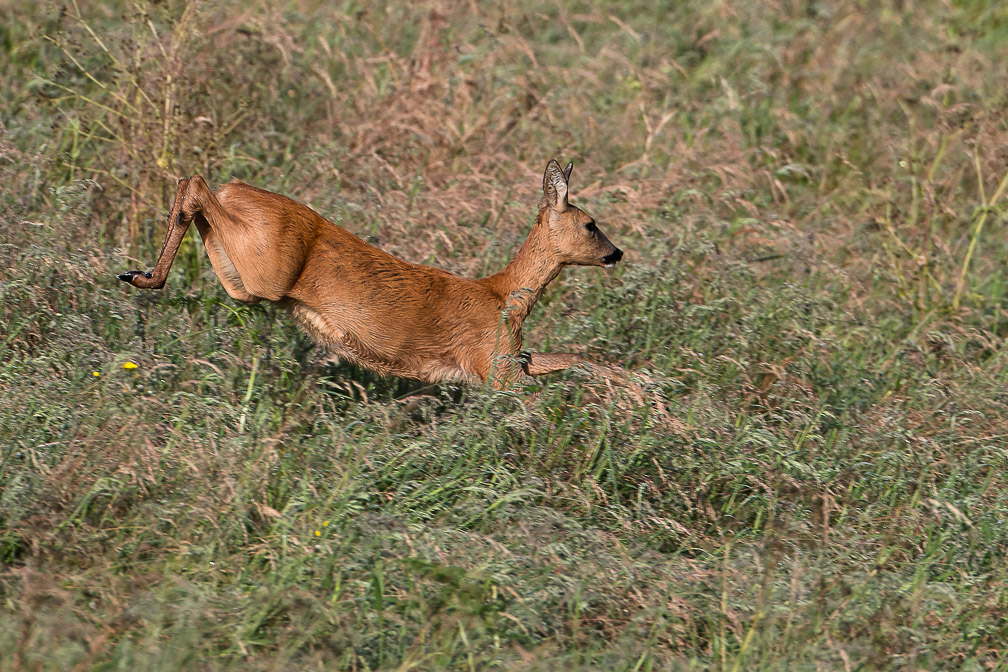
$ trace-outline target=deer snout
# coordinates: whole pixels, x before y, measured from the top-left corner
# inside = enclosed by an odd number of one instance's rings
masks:
[[[617,262],[621,260],[623,256],[623,252],[618,248],[614,248],[614,251],[607,255],[602,259],[603,265],[607,268],[612,268],[615,264]]]

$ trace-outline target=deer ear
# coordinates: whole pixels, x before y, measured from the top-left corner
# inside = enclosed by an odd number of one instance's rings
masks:
[[[567,209],[568,205],[567,197],[568,193],[567,179],[556,160],[551,159],[546,168],[543,180],[543,188],[545,204],[555,211],[561,212]]]
[[[565,180],[568,184],[573,167],[573,163],[571,161],[563,171]]]

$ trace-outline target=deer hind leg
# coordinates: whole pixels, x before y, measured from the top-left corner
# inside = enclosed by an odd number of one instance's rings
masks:
[[[255,302],[262,298],[247,289],[242,276],[226,250],[226,239],[234,249],[240,246],[235,240],[242,238],[238,234],[246,227],[245,222],[229,213],[210,189],[201,176],[195,175],[189,181],[182,208],[183,216],[189,217],[196,226],[215,272],[228,294],[234,299],[245,302]]]
[[[164,286],[166,279],[183,238],[188,228],[190,220],[184,217],[182,210],[190,179],[183,179],[178,184],[176,198],[168,218],[168,227],[159,257],[152,271],[146,272],[139,270],[133,270],[117,275],[118,279],[143,289],[160,289]]]
[[[220,198],[211,191],[199,175],[191,177],[182,211],[184,216],[190,214],[200,233],[214,269],[225,288],[233,298],[244,301],[270,300],[279,301],[286,297],[301,275],[309,248],[303,237],[307,233],[303,229],[287,228],[291,219],[298,219],[286,209],[282,197],[242,185],[226,185],[219,190]]]
[[[215,229],[211,226],[201,211],[193,218],[215,272],[228,294],[234,299],[249,303],[258,301],[260,298],[248,292],[237,269],[226,252]]]
[[[179,181],[176,198],[168,219],[168,231],[158,260],[152,272],[130,271],[116,277],[139,288],[162,288],[180,245],[190,223],[195,223],[202,239],[214,270],[228,294],[237,300],[253,302],[260,298],[247,291],[240,275],[221,243],[217,230],[235,228],[235,223],[199,175]]]

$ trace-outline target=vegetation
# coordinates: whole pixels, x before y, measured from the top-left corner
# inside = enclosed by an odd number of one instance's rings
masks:
[[[783,2],[459,3],[178,2],[15,2],[0,29],[0,427],[0,668],[16,670],[408,670],[1006,670],[1008,634],[1008,298],[1005,188],[1008,165],[1008,7],[999,2]],[[550,157],[574,161],[573,197],[628,254],[616,270],[573,269],[560,276],[528,321],[527,343],[538,350],[584,349],[593,359],[632,372],[624,388],[573,369],[518,392],[414,384],[328,363],[282,312],[229,300],[193,232],[185,241],[165,292],[139,292],[116,281],[114,273],[154,263],[177,178],[200,172],[214,185],[233,177],[290,195],[394,254],[474,276],[498,269],[516,248],[533,220],[542,168]]]

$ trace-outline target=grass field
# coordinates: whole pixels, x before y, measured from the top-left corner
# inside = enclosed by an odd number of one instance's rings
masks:
[[[61,2],[12,0],[0,30],[0,648],[2,670],[1008,670],[1008,208],[1008,4],[980,0],[559,3],[349,2]],[[511,393],[381,378],[347,365],[330,366],[283,312],[230,300],[191,231],[162,293],[127,288],[113,274],[155,262],[177,179],[199,172],[216,185],[232,176],[292,196],[393,254],[471,276],[495,271],[514,253],[534,219],[543,167],[551,157],[575,162],[571,196],[627,254],[616,270],[569,269],[551,286],[526,325],[526,345],[544,351],[584,350],[593,360],[631,371],[632,385],[613,386],[579,367]]]

